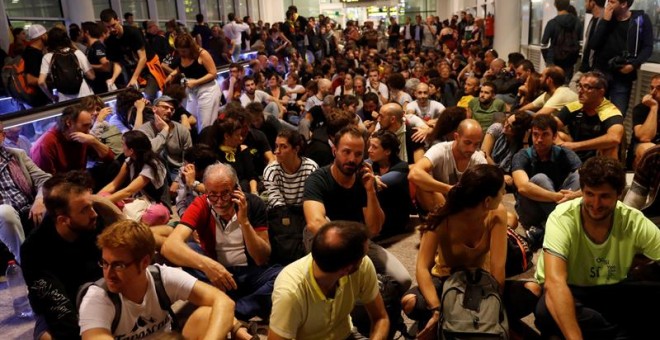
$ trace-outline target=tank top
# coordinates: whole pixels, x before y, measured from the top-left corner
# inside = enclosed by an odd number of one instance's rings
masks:
[[[445,277],[450,275],[452,269],[460,267],[474,268],[478,267],[490,272],[490,243],[492,228],[486,219],[486,227],[481,238],[475,245],[471,247],[465,244],[450,244],[448,228],[448,219],[445,219],[438,228],[443,228],[440,231],[438,247],[435,259],[435,264],[431,272],[433,276],[440,277]]]
[[[191,64],[187,66],[183,66],[183,64],[180,64],[180,72],[185,74],[186,78],[196,79],[200,79],[208,73],[206,69],[203,65],[198,62],[198,58],[195,58]]]

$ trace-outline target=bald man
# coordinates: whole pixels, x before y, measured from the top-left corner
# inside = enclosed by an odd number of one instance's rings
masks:
[[[429,86],[425,83],[421,83],[416,86],[415,95],[416,100],[409,103],[406,107],[406,112],[410,113],[412,112],[426,121],[437,119],[445,109],[444,105],[434,100],[429,100]]]
[[[331,94],[331,81],[327,79],[323,78],[318,80],[318,89],[316,94],[308,99],[307,100],[305,106],[305,112],[309,112],[312,107],[322,105],[324,97],[329,94]]]
[[[412,126],[404,120],[404,112],[402,107],[397,103],[389,103],[382,106],[379,111],[378,120],[381,129],[384,129],[394,133],[397,137],[400,144],[399,153],[398,155],[400,159],[410,164],[412,164],[423,157],[424,153],[424,146],[423,142],[417,142],[413,141],[414,132]]]
[[[490,81],[495,87],[495,91],[497,94],[497,98],[508,104],[512,104],[515,102],[515,98],[519,87],[524,84],[516,78],[515,72],[511,72],[511,70],[506,67],[506,62],[500,58],[496,58],[490,63],[489,68],[484,74],[484,80],[483,84]]]
[[[460,177],[468,168],[478,164],[486,164],[487,162],[483,152],[479,150],[483,137],[482,128],[476,120],[466,119],[460,123],[457,130],[454,134],[454,141],[439,143],[430,148],[419,161],[412,166],[408,179],[416,185],[416,196],[421,208],[429,212],[437,205],[445,205],[445,197],[453,185],[457,183]]]

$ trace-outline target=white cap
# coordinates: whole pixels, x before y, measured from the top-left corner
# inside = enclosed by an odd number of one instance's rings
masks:
[[[47,31],[42,25],[38,24],[32,24],[27,30],[27,39],[31,41],[32,40],[36,39],[47,33]]]

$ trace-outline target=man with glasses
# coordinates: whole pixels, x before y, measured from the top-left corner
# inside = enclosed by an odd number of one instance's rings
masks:
[[[578,83],[578,101],[568,104],[558,112],[555,118],[557,120],[559,129],[568,128],[570,136],[563,138],[558,144],[576,152],[583,162],[597,154],[612,158],[618,159],[618,150],[624,134],[623,116],[617,107],[611,102],[605,98],[608,84],[603,74],[598,72],[589,72],[582,75]]]
[[[229,67],[229,77],[223,80],[220,86],[223,93],[224,98],[227,103],[234,101],[239,101],[242,92],[243,86],[244,68],[240,65],[236,63],[231,63]]]
[[[177,103],[174,99],[168,96],[160,96],[153,104],[154,120],[148,123],[141,125],[138,129],[146,134],[151,142],[153,151],[161,155],[166,160],[166,164],[170,181],[175,182],[184,160],[184,150],[192,146],[192,139],[189,130],[179,123],[171,120],[173,114]]]
[[[6,147],[3,143],[6,137],[3,125],[0,121],[0,239],[8,248],[18,262],[22,263],[19,251],[20,246],[25,239],[25,235],[29,233],[33,227],[39,225],[45,212],[41,187],[51,175],[38,168],[23,150]]]
[[[77,339],[80,335],[78,324],[78,312],[75,304],[78,287],[83,283],[98,280],[103,274],[97,263],[101,258],[100,250],[95,246],[96,238],[103,228],[120,218],[121,212],[111,203],[103,204],[103,199],[92,195],[91,180],[88,175],[80,170],[63,174],[57,174],[43,184],[44,201],[47,213],[39,228],[30,234],[21,248],[22,269],[29,291],[29,301],[36,315],[34,339]]]
[[[270,312],[272,291],[275,279],[282,267],[268,265],[271,249],[268,233],[266,210],[265,203],[258,196],[243,192],[238,185],[238,179],[232,167],[225,164],[213,164],[206,169],[204,175],[204,183],[206,194],[195,198],[174,230],[167,239],[162,248],[162,253],[171,263],[192,269],[192,274],[226,292],[236,303],[236,317],[245,321],[254,316],[267,318]],[[193,244],[189,246],[186,242],[195,230],[199,236],[200,244]]]
[[[100,264],[107,289],[94,285],[90,285],[80,304],[80,324],[82,339],[116,338],[141,338],[147,334],[151,337],[162,337],[176,327],[167,311],[162,308],[158,287],[163,287],[170,302],[181,300],[187,300],[198,307],[187,320],[182,332],[184,337],[190,339],[224,339],[231,329],[233,322],[233,302],[221,291],[195,278],[178,268],[157,265],[149,268],[155,251],[155,240],[148,226],[134,221],[124,220],[109,226],[98,237],[97,244],[102,253]],[[115,315],[115,300],[120,301],[121,308],[120,315]],[[154,278],[152,270],[160,275],[159,279]],[[114,330],[114,320],[118,320]]]

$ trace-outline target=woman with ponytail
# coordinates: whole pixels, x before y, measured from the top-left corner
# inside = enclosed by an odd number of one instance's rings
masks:
[[[500,204],[505,193],[504,172],[495,165],[480,164],[468,169],[461,177],[458,183],[449,191],[446,204],[429,215],[426,224],[422,228],[422,237],[416,265],[416,278],[419,286],[411,289],[402,299],[403,310],[412,319],[419,321],[419,338],[432,338],[436,335],[440,314],[439,308],[443,282],[455,269],[470,268],[481,268],[491,273],[500,285],[500,291],[504,287],[507,238],[506,209]]]

